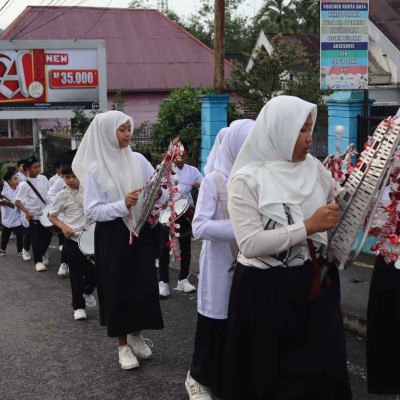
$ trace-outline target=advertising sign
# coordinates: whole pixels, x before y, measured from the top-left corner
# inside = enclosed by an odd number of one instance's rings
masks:
[[[320,80],[322,89],[330,89],[335,90],[364,89],[368,89],[368,34],[369,0],[321,0],[321,24],[320,28],[321,52],[320,66],[321,72],[321,76]]]
[[[53,117],[66,117],[73,108],[80,107],[86,110],[106,109],[106,70],[105,49],[103,41],[26,41],[6,42],[0,42],[0,117],[5,112],[24,112],[24,118]]]

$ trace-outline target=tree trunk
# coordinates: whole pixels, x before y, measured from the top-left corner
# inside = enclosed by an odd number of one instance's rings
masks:
[[[224,89],[224,66],[225,52],[224,39],[225,17],[225,0],[215,0],[215,13],[214,36],[214,91],[217,95],[223,93]]]

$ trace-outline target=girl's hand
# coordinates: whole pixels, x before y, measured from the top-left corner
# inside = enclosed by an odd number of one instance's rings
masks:
[[[324,232],[328,230],[332,229],[336,226],[339,221],[341,213],[339,206],[334,202],[332,202],[327,205],[321,207],[308,219],[304,221],[304,225],[305,225],[308,236],[318,232]]]
[[[141,189],[137,189],[133,191],[128,193],[126,197],[125,202],[127,209],[129,210],[131,207],[136,205],[138,200],[139,194],[141,191]]]

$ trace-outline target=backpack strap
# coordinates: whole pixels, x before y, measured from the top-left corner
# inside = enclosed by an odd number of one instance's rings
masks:
[[[217,172],[219,171],[214,171],[209,174],[214,178],[217,186],[218,198],[219,200],[223,211],[224,219],[229,219],[228,204],[228,194],[226,188],[224,184],[221,175]],[[236,243],[237,242],[230,242],[231,251],[234,262],[235,261],[239,252],[239,249]]]

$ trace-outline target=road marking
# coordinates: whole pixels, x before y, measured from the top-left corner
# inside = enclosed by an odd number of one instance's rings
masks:
[[[358,261],[354,261],[353,264],[354,265],[362,267],[370,268],[374,268],[374,266],[370,264],[368,264],[361,262]]]

